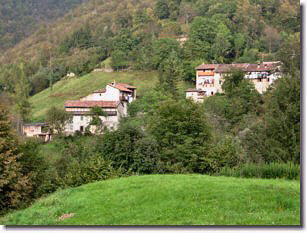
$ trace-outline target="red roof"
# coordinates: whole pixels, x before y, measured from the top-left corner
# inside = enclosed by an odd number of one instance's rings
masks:
[[[66,101],[65,104],[65,108],[89,108],[94,107],[111,108],[117,108],[120,102],[118,101],[87,101],[73,100],[71,101]]]
[[[281,63],[279,62],[262,62],[264,63],[254,64],[243,63],[231,64],[203,64],[195,68],[198,70],[214,69],[215,72],[222,73],[228,72],[232,70],[233,69],[238,69],[247,72],[251,72],[255,71],[260,72],[268,71],[272,71],[276,70]]]
[[[117,83],[113,84],[113,83],[111,84],[107,84],[109,85],[120,90],[121,91],[125,92],[129,92],[131,93],[137,88],[128,84],[121,83]]]
[[[201,65],[196,67],[196,70],[201,70],[210,69],[214,69],[220,64],[203,64]]]

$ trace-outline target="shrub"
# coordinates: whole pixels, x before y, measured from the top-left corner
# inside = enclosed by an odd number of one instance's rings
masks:
[[[213,173],[217,172],[224,167],[228,167],[231,168],[237,165],[239,161],[241,152],[241,149],[239,144],[234,138],[230,136],[227,136],[220,141],[216,144],[217,145],[212,144],[208,154],[202,158],[201,166],[201,170],[206,173]]]
[[[223,168],[220,172],[217,173],[217,175],[226,176],[242,177],[251,178],[273,178],[296,179],[300,179],[300,166],[296,164],[290,163],[283,163],[257,164],[250,163],[246,164],[243,164],[237,167],[231,168],[227,167]]]

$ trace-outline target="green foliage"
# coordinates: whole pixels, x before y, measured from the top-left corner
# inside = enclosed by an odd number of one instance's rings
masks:
[[[157,69],[159,69],[161,65],[169,56],[173,51],[173,55],[177,57],[181,57],[180,56],[181,51],[179,43],[176,40],[172,39],[162,38],[164,39],[159,39],[154,41],[153,44],[153,55],[152,59],[154,67]]]
[[[116,69],[117,70],[123,69],[128,67],[129,63],[128,57],[126,53],[122,51],[119,50],[115,50],[117,51],[112,52],[111,60],[111,64],[112,68]]]
[[[116,168],[122,168],[126,171],[138,172],[143,173],[152,173],[155,169],[155,164],[158,158],[156,142],[154,140],[147,138],[145,133],[140,126],[135,124],[132,122],[128,122],[120,125],[118,131],[108,132],[108,131],[102,136],[101,141],[99,148],[100,153],[107,159],[112,161],[112,165]]]
[[[188,100],[183,100],[181,101],[169,101],[163,102],[157,110],[153,113],[149,125],[149,129],[154,138],[156,139],[161,156],[163,160],[172,164],[180,163],[185,167],[192,171],[197,171],[200,157],[205,154],[209,147],[211,134],[211,130],[205,117],[200,107],[196,104]]]
[[[278,178],[287,179],[300,179],[300,166],[296,164],[290,163],[272,163],[266,164],[262,163],[260,164],[246,163],[248,164],[243,164],[233,168],[226,167],[224,168],[219,172],[216,174],[223,176],[243,177],[248,178],[259,178],[274,179]]]
[[[169,55],[169,57],[167,58],[160,64],[159,69],[159,87],[166,92],[171,94],[174,98],[178,97],[178,86],[179,82],[183,79],[184,73],[184,72],[181,60],[178,57],[175,51],[172,51]]]
[[[244,141],[246,143],[249,153],[255,157],[267,162],[292,162],[296,164],[300,163],[300,78],[295,76],[293,77],[284,77],[278,80],[271,91],[265,96],[264,101],[265,114],[262,121],[259,122],[251,128]]]
[[[248,80],[244,78],[244,72],[235,70],[226,76],[222,88],[226,96],[227,103],[224,107],[224,115],[226,119],[230,120],[230,123],[235,124],[239,122],[243,117],[245,115],[251,112],[256,113],[257,107],[260,103],[261,99],[260,95],[255,89],[254,85]]]
[[[84,26],[86,27],[83,27],[74,32],[71,36],[67,37],[60,45],[60,51],[64,53],[67,53],[70,49],[75,48],[86,49],[92,46],[93,45],[92,36],[90,29],[88,26]]]
[[[149,113],[149,114],[153,112],[159,107],[162,102],[167,100],[171,100],[171,97],[160,90],[158,89],[152,89],[147,92],[141,97],[129,104],[128,110],[129,116],[135,117],[138,113],[142,112],[143,113]]]
[[[154,10],[154,14],[157,18],[161,19],[165,19],[168,18],[170,13],[169,14],[169,9],[168,5],[167,0],[158,0],[155,6]]]
[[[107,117],[107,114],[102,108],[98,107],[92,107],[90,113],[92,118],[89,124],[89,126],[95,126],[95,133],[101,133],[103,129],[103,123],[100,117]]]
[[[46,122],[48,123],[49,129],[52,134],[56,134],[55,133],[60,135],[63,133],[66,124],[71,122],[72,118],[72,115],[68,113],[63,109],[58,108],[54,107],[51,107],[47,112]]]
[[[0,193],[1,191],[0,200],[0,208],[1,212],[9,208],[16,208],[21,206],[25,202],[29,201],[32,185],[30,181],[28,176],[27,171],[23,171],[22,165],[20,161],[23,156],[19,149],[17,140],[13,134],[11,127],[11,123],[9,119],[7,110],[4,106],[0,105]]]
[[[211,149],[210,147],[209,153],[202,158],[201,167],[202,171],[206,173],[214,173],[218,172],[221,168],[227,167],[231,168],[235,166],[239,163],[242,150],[239,144],[234,138],[230,136],[226,136],[225,138],[220,139],[220,141],[215,145],[216,144],[211,144]]]

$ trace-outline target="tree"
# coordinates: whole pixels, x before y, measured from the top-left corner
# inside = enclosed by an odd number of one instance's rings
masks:
[[[254,85],[248,80],[244,78],[245,73],[240,70],[233,70],[226,76],[222,88],[226,96],[226,105],[224,111],[224,116],[229,120],[231,124],[236,124],[242,120],[243,116],[249,113],[255,112],[261,100],[260,94],[256,91]]]
[[[284,72],[288,73],[292,73],[293,76],[294,70],[300,70],[300,60],[301,56],[300,47],[300,33],[298,32],[296,33],[285,36],[279,50],[277,54],[277,56],[283,64]]]
[[[193,3],[189,2],[182,2],[180,6],[179,19],[186,24],[190,23],[195,16],[197,15],[196,12],[195,7],[194,9]]]
[[[3,210],[9,208],[14,208],[19,207],[22,202],[28,199],[28,195],[31,189],[31,185],[28,179],[28,177],[23,175],[22,171],[22,167],[19,161],[22,155],[18,149],[17,141],[14,137],[11,128],[11,123],[8,117],[8,113],[4,106],[0,105],[0,194],[0,209]]]
[[[181,55],[180,56],[181,51],[179,43],[176,40],[167,38],[162,38],[164,39],[159,39],[154,41],[153,44],[153,53],[152,58],[153,64],[156,69],[159,69],[160,65],[168,58],[169,58],[169,56],[173,51],[174,56],[180,57]]]
[[[16,67],[15,73],[16,71],[16,75],[15,94],[14,99],[16,103],[17,112],[18,112],[20,117],[22,121],[26,121],[30,119],[31,106],[28,100],[30,89],[29,81],[27,80],[23,62]]]
[[[129,63],[127,54],[120,50],[116,50],[112,52],[111,60],[111,64],[112,68],[113,68],[117,70],[123,69],[128,67]]]
[[[191,59],[203,59],[207,60],[213,58],[211,52],[211,45],[213,45],[215,41],[216,34],[217,22],[214,20],[208,18],[200,17],[195,17],[191,25],[189,35],[189,39],[187,43],[185,43],[185,47],[189,54]]]
[[[61,135],[62,135],[65,129],[65,127],[67,123],[71,123],[72,119],[72,115],[65,111],[65,110],[57,108],[53,106],[47,112],[47,118],[46,120],[49,126],[50,133],[55,134],[55,133]]]
[[[154,8],[154,14],[157,18],[162,19],[167,19],[169,16],[170,15],[169,10],[168,4],[166,0],[158,0]]]
[[[178,57],[175,51],[172,51],[169,55],[169,57],[160,64],[159,71],[159,85],[165,92],[169,93],[174,97],[178,97],[178,85],[179,81],[183,80],[184,71],[183,68],[182,62]]]
[[[211,130],[204,114],[204,113],[199,105],[189,100],[184,100],[178,101],[172,100],[163,102],[160,106],[152,115],[149,125],[149,130],[158,144],[158,147],[162,157],[162,160],[174,164],[181,164],[186,167],[195,172],[198,171],[200,157],[205,155],[206,152],[211,139]]]
[[[240,57],[245,47],[246,41],[245,35],[241,33],[236,33],[238,34],[235,34],[234,38],[234,42],[235,58],[238,59]]]
[[[252,127],[244,141],[247,145],[249,154],[259,158],[267,163],[272,162],[292,162],[298,164],[300,163],[300,78],[295,76],[293,77],[288,76],[277,80],[273,87],[264,98],[264,107],[265,111],[263,119],[259,123]]]
[[[230,31],[225,24],[221,23],[220,23],[217,28],[217,32],[215,40],[215,42],[213,45],[213,55],[216,61],[223,63],[225,62],[225,57],[230,54],[231,45],[230,40],[231,42],[231,35]]]

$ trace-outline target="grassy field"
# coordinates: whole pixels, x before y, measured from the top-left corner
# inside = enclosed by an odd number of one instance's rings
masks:
[[[60,191],[38,201],[29,208],[12,213],[1,218],[0,224],[7,225],[300,225],[300,185],[298,181],[250,179],[223,177],[215,177],[200,175],[149,175],[117,179],[98,182]],[[67,213],[68,218],[62,220],[58,218]]]
[[[65,100],[71,100],[78,99],[85,96],[89,94],[93,91],[99,89],[104,88],[106,84],[111,82],[114,80],[118,82],[123,82],[131,84],[137,87],[137,94],[140,95],[150,88],[154,87],[157,81],[157,73],[153,72],[118,72],[110,73],[94,72],[81,77],[80,77],[63,80],[59,81],[54,85],[52,91],[50,88],[43,91],[30,98],[30,102],[32,106],[32,121],[35,122],[44,121],[45,115],[48,109],[52,106],[63,107]]]

